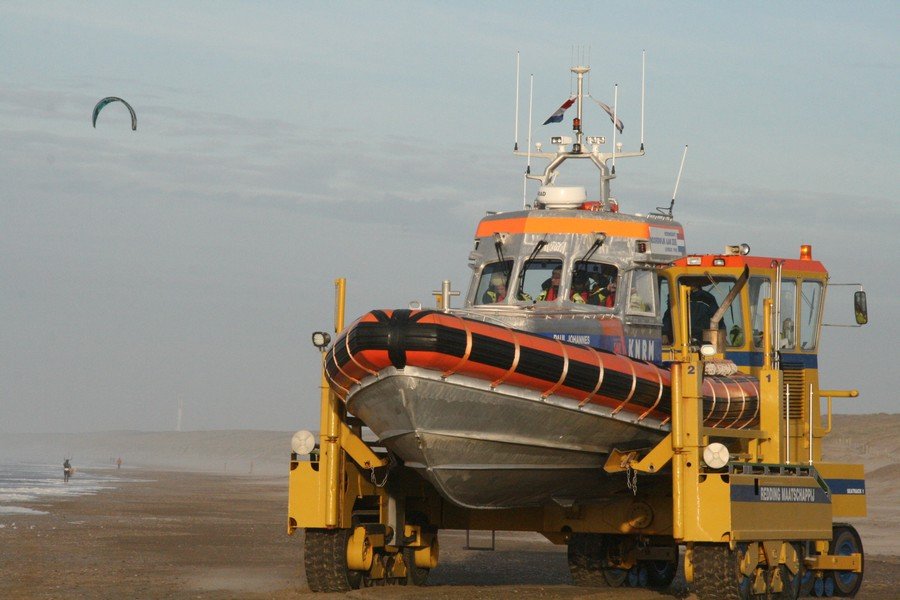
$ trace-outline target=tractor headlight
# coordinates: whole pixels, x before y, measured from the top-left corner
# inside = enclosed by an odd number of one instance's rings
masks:
[[[310,454],[315,447],[316,441],[315,436],[309,430],[300,430],[294,434],[291,440],[291,447],[294,453],[298,455]]]
[[[713,442],[704,448],[703,455],[704,462],[712,469],[721,469],[726,466],[730,459],[730,453],[725,445],[717,442]]]

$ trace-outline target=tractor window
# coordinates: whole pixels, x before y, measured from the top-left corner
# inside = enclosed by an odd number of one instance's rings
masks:
[[[655,305],[655,293],[656,283],[655,272],[651,270],[637,269],[631,272],[631,283],[628,294],[626,307],[628,314],[647,315],[653,316],[656,314]]]
[[[614,265],[600,263],[580,261],[575,263],[572,287],[572,296],[579,295],[589,304],[597,306],[612,308],[615,304],[618,270]]]
[[[794,349],[796,345],[796,281],[790,280],[783,280],[781,286],[781,299],[780,316],[781,322],[778,329],[779,343],[779,348],[784,349]]]
[[[764,315],[764,300],[771,296],[771,285],[768,278],[756,277],[751,277],[749,284],[750,310],[750,314],[753,343],[753,347],[757,349],[761,349],[763,345]]]
[[[734,348],[743,346],[745,342],[745,333],[746,329],[743,319],[742,303],[740,294],[738,294],[722,315],[720,328],[723,324],[726,335],[726,346]],[[735,280],[716,281],[716,283],[711,290],[721,307],[726,297],[732,290],[736,282]]]
[[[674,339],[671,309],[671,300],[668,280],[663,277],[659,277],[659,292],[660,306],[665,308],[662,317],[662,328],[661,332],[663,345],[669,345],[674,343]]]
[[[800,346],[802,350],[815,350],[818,336],[820,309],[822,302],[823,287],[820,281],[804,281],[801,288],[800,317]]]
[[[505,302],[507,294],[507,287],[513,264],[512,260],[508,261],[489,263],[483,268],[481,276],[474,300],[475,304],[489,304]]]
[[[550,259],[526,261],[521,273],[518,287],[520,296],[525,300],[544,301],[556,301],[559,297],[560,287],[563,280],[562,275],[562,261]]]
[[[703,337],[703,330],[708,329],[714,317],[737,282],[734,278],[716,278],[691,276],[679,277],[679,283],[690,287],[690,335],[692,344],[701,344]],[[744,346],[746,338],[746,328],[743,318],[741,295],[737,295],[722,315],[718,323],[718,328],[724,332],[726,347],[735,348]],[[663,333],[666,333],[669,319],[664,316]]]

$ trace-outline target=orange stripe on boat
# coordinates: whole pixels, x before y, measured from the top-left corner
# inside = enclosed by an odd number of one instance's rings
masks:
[[[521,233],[589,233],[602,231],[611,236],[639,238],[649,238],[649,223],[564,217],[550,217],[546,218],[524,217],[504,219],[491,219],[480,222],[476,232],[476,237],[485,237],[497,232],[516,234]],[[669,227],[654,224],[654,226],[682,232],[681,227]]]

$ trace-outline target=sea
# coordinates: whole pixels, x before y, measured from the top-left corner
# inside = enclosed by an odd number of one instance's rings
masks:
[[[119,476],[115,469],[106,466],[83,471],[74,463],[76,470],[67,483],[63,481],[63,464],[34,464],[24,463],[4,464],[0,463],[0,528],[5,518],[11,515],[34,515],[47,514],[46,510],[32,506],[22,506],[26,504],[39,503],[63,497],[97,494],[105,490],[113,489],[125,479]]]

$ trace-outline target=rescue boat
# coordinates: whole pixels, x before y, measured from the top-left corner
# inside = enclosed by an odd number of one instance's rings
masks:
[[[610,194],[615,159],[642,156],[645,151],[625,152],[614,142],[612,151],[603,153],[604,137],[585,137],[582,131],[584,67],[575,67],[577,113],[573,126],[575,137],[553,137],[556,152],[516,152],[549,161],[543,173],[525,175],[541,184],[532,204],[519,211],[489,214],[478,223],[469,262],[473,275],[462,308],[450,309],[450,285],[446,281],[438,310],[415,308],[372,310],[357,320],[337,338],[324,359],[329,386],[396,459],[426,477],[447,500],[466,508],[502,508],[591,502],[626,490],[627,476],[606,474],[602,468],[613,450],[651,448],[669,433],[671,414],[670,374],[662,349],[672,339],[659,272],[686,257],[684,228],[672,218],[671,208],[648,215],[624,214]],[[748,372],[742,372],[726,355],[703,380],[704,424],[708,427],[739,429],[758,426],[759,419],[759,382]],[[555,185],[559,167],[569,160],[588,160],[601,172],[598,198],[589,200],[584,187]],[[723,315],[743,283],[735,282],[730,294],[709,300],[702,329],[737,335]],[[690,343],[701,346],[699,330]]]

